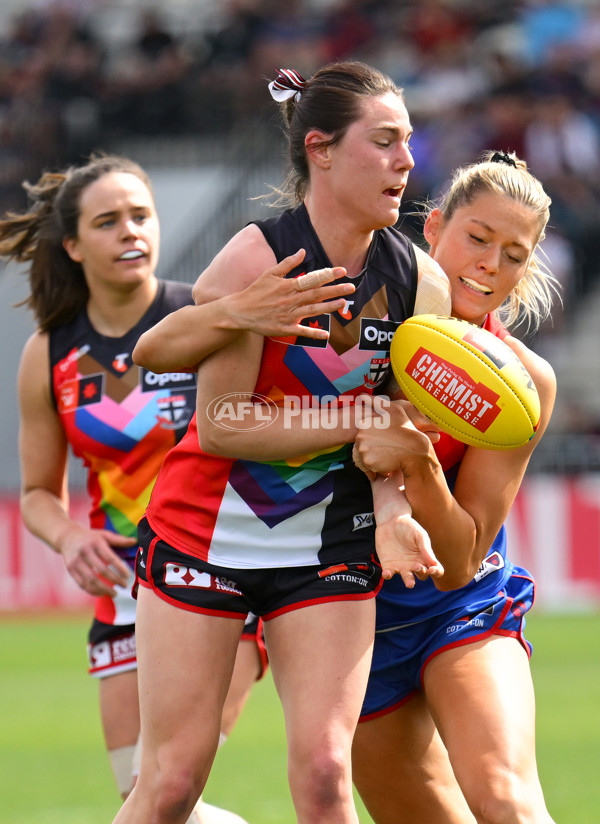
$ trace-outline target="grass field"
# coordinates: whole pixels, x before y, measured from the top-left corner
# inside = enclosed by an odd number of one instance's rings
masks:
[[[120,804],[105,756],[97,709],[96,684],[85,673],[84,642],[88,619],[82,616],[0,617],[0,820],[5,824],[109,824]],[[599,824],[600,812],[600,613],[562,616],[535,614],[528,621],[528,635],[535,647],[532,664],[538,704],[538,747],[539,767],[550,811],[558,824]],[[237,811],[253,824],[293,824],[294,816],[287,789],[283,721],[271,680],[269,676],[255,688],[250,703],[227,745],[220,751],[205,796],[208,801]],[[361,807],[361,823],[366,824],[370,819]]]

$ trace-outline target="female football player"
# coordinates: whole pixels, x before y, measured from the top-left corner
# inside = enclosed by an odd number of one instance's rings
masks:
[[[375,558],[371,497],[368,479],[352,465],[351,448],[361,419],[355,398],[381,384],[389,358],[389,341],[397,323],[413,313],[418,289],[424,280],[413,245],[394,227],[412,161],[409,145],[411,126],[401,93],[389,78],[361,63],[346,62],[324,67],[306,81],[293,71],[281,71],[270,88],[282,108],[288,130],[295,205],[272,219],[252,223],[235,235],[196,282],[195,298],[200,303],[246,287],[265,269],[301,249],[306,253],[292,275],[340,265],[356,288],[341,310],[307,323],[329,329],[329,340],[316,343],[298,335],[284,339],[243,334],[199,365],[197,413],[184,438],[165,458],[139,531],[137,628],[143,748],[139,781],[116,818],[117,823],[150,821],[173,824],[184,821],[208,776],[220,733],[213,713],[219,713],[228,688],[241,629],[249,610],[264,619],[269,658],[286,720],[290,788],[299,823],[357,824],[350,765],[351,744],[369,671],[380,568]],[[406,566],[398,559],[400,573],[439,571],[426,549]],[[185,359],[199,362],[192,348]],[[425,254],[430,270],[439,271]],[[201,677],[208,665],[212,678]]]
[[[26,214],[8,214],[0,222],[0,255],[29,264],[30,293],[27,303],[34,313],[38,328],[26,345],[19,369],[20,453],[22,476],[21,510],[28,529],[61,555],[70,574],[81,588],[96,598],[95,616],[89,634],[89,672],[99,679],[100,712],[107,750],[120,793],[126,797],[132,786],[139,721],[135,632],[135,603],[130,593],[137,523],[143,513],[161,461],[184,432],[195,408],[195,375],[180,372],[158,377],[133,363],[131,353],[140,334],[170,312],[192,302],[190,285],[158,280],[155,274],[159,248],[159,225],[149,178],[138,165],[125,158],[103,156],[60,173],[44,174],[35,186],[25,185],[32,202]],[[297,256],[264,273],[245,293],[226,297],[209,307],[199,307],[193,315],[203,326],[202,351],[205,355],[247,327],[267,333],[315,335],[299,325],[303,304],[309,303],[309,315],[324,298],[348,293],[350,286],[328,286],[299,292],[282,277],[297,261]],[[265,659],[260,624],[256,620],[245,628],[243,637],[251,642],[240,644],[220,731],[226,737],[240,712],[255,679],[264,671]],[[90,497],[90,526],[79,524],[69,514],[66,484],[69,446],[86,464]],[[194,821],[241,821],[238,816],[201,804],[194,813]],[[343,297],[331,306],[343,307]],[[320,279],[332,279],[331,270]]]
[[[549,315],[554,280],[540,264],[537,250],[549,217],[550,200],[523,161],[503,152],[494,152],[472,166],[458,170],[439,206],[430,210],[423,230],[432,256],[449,276],[454,316],[491,330],[516,352],[534,380],[541,402],[541,421],[534,437],[526,446],[500,451],[465,446],[444,433],[435,444],[412,424],[405,411],[413,411],[406,401],[392,402],[389,429],[363,428],[357,435],[356,446],[359,463],[375,474],[377,538],[382,554],[411,527],[410,514],[427,533],[445,574],[435,579],[419,580],[408,590],[397,577],[385,582],[377,598],[376,638],[370,678],[353,749],[354,781],[375,823],[382,824],[422,821],[431,824],[525,824],[551,824],[536,768],[534,698],[529,662],[531,647],[523,635],[525,616],[535,596],[532,575],[507,559],[504,522],[516,496],[531,455],[548,424],[555,398],[555,377],[550,365],[509,333],[499,318],[511,326],[523,313],[535,322]],[[400,518],[393,502],[401,485],[409,505]]]

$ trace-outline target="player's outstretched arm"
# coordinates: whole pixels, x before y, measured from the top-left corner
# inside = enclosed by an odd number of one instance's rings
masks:
[[[321,269],[296,278],[286,279],[285,275],[301,263],[304,257],[304,249],[266,270],[245,288],[210,301],[195,288],[198,305],[184,307],[168,316],[141,336],[134,350],[133,357],[135,362],[156,372],[195,370],[205,357],[230,342],[240,331],[252,331],[265,336],[287,337],[299,335],[310,338],[325,339],[329,336],[325,330],[303,325],[304,318],[342,309],[345,302],[344,296],[353,293],[355,287],[350,283],[330,283],[346,273],[342,267]]]
[[[547,426],[554,401],[556,383],[551,369],[545,361],[524,351],[520,355],[535,383],[540,397],[541,417],[536,435],[525,445],[511,449],[493,450],[467,445],[453,489],[449,488],[441,467],[426,433],[418,430],[419,420],[410,418],[411,405],[404,401],[393,401],[389,407],[389,426],[385,429],[373,427],[359,429],[356,438],[356,449],[360,461],[369,471],[378,473],[403,472],[406,496],[411,506],[413,518],[426,529],[435,552],[445,569],[444,575],[434,581],[436,585],[442,591],[463,587],[471,581],[508,514],[519,488],[532,452]]]

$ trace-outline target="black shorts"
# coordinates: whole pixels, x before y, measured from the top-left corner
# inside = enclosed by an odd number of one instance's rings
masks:
[[[267,621],[283,613],[311,605],[342,600],[364,600],[375,597],[381,586],[381,567],[373,554],[362,561],[345,564],[258,569],[242,569],[219,567],[177,550],[158,538],[144,518],[138,528],[140,544],[136,561],[136,583],[151,588],[164,600],[189,611],[223,617],[244,618],[251,612]]]
[[[135,624],[117,625],[104,623],[95,618],[89,631],[87,648],[88,656],[88,671],[93,677],[102,678],[137,669]],[[268,660],[264,638],[263,625],[262,619],[250,612],[245,622],[242,633],[241,641],[250,641],[256,643],[261,665],[261,671],[257,679],[262,677],[267,670]]]
[[[135,624],[117,625],[104,623],[94,618],[88,636],[88,643],[87,648],[89,673],[95,677],[102,678],[137,669],[135,629]]]

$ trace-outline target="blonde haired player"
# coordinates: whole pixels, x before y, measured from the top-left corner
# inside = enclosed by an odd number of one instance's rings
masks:
[[[446,572],[439,578],[413,581],[409,590],[395,577],[385,582],[378,596],[375,649],[366,696],[353,747],[353,773],[356,786],[376,824],[470,824],[551,824],[536,769],[534,698],[528,659],[532,648],[523,635],[526,613],[533,603],[534,583],[530,574],[507,559],[504,522],[516,495],[531,455],[548,424],[555,398],[555,378],[550,365],[509,334],[498,318],[500,314],[513,323],[523,314],[534,322],[549,315],[554,280],[540,265],[537,249],[549,217],[550,199],[522,161],[504,152],[494,152],[472,166],[458,170],[439,206],[430,210],[423,230],[432,255],[449,277],[453,315],[491,330],[514,349],[535,381],[541,403],[541,420],[536,435],[526,446],[500,451],[465,446],[444,433],[435,444],[412,424],[408,412],[419,425],[418,416],[406,401],[392,403],[390,429],[363,429],[357,434],[356,451],[360,463],[375,474],[375,504],[380,558],[396,541],[424,530]],[[406,510],[398,516],[398,488],[404,487]]]

